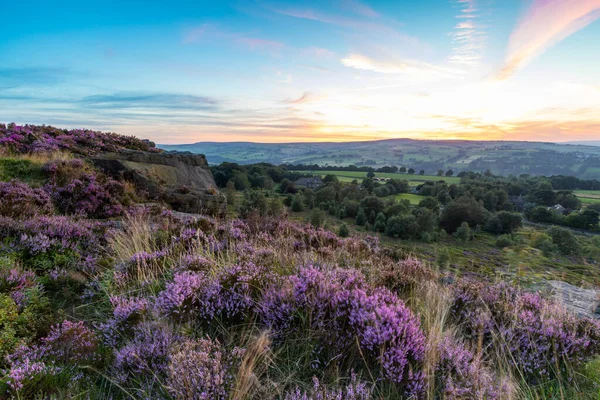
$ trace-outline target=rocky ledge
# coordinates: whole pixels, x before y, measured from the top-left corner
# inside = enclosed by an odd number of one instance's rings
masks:
[[[147,193],[150,198],[164,201],[177,211],[189,213],[202,213],[216,215],[223,215],[226,211],[226,199],[218,190],[204,155],[195,154],[184,152],[168,152],[154,153],[128,150],[119,152],[98,154],[92,158],[93,163],[107,174],[119,178],[131,181],[139,191]]]

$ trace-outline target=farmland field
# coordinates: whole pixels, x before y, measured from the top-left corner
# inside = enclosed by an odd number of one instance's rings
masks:
[[[585,204],[591,204],[600,203],[600,190],[577,190],[573,193]]]
[[[425,196],[422,196],[414,194],[407,193],[404,193],[393,196],[395,200],[402,200],[406,199],[409,200],[410,204],[413,205],[418,205],[421,200],[425,198]]]
[[[461,178],[455,177],[450,177],[431,175],[415,175],[399,173],[375,173],[375,177],[384,178],[390,178],[404,180],[418,184],[428,181],[445,181],[449,183],[459,183]],[[314,171],[298,171],[302,173],[317,175],[322,177],[329,174],[337,176],[340,180],[349,182],[355,179],[360,180],[366,178],[366,172],[358,171],[338,171],[316,170]]]

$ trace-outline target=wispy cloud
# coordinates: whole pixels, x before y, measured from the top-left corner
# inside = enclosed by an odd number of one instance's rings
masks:
[[[591,23],[600,16],[600,0],[534,0],[532,4],[511,35],[508,47],[505,64],[497,76],[498,79],[507,79],[530,62],[536,57],[555,44]]]
[[[414,78],[433,78],[446,76],[457,75],[458,71],[443,67],[440,67],[423,62],[414,60],[403,60],[399,61],[389,60],[379,60],[355,53],[347,56],[341,60],[342,64],[348,67],[385,74],[409,75]]]
[[[221,29],[214,25],[210,24],[203,24],[203,25],[187,30],[184,34],[182,39],[183,43],[194,43],[206,38],[221,38],[246,47],[252,50],[269,50],[274,51],[283,49],[286,45],[283,43],[278,41],[256,37],[252,35],[248,35],[241,33],[231,32]]]
[[[296,105],[303,104],[316,101],[324,98],[323,96],[319,96],[314,94],[315,93],[308,92],[304,92],[301,96],[297,98],[285,100],[281,103],[291,105]]]
[[[209,97],[199,96],[184,94],[161,93],[124,92],[105,95],[94,95],[83,98],[78,102],[83,106],[102,109],[169,109],[192,110],[215,110],[218,105],[217,100]]]
[[[447,61],[452,64],[468,66],[475,66],[479,65],[482,59],[485,47],[486,35],[480,20],[480,10],[476,7],[475,0],[457,0],[457,3],[460,7],[460,13],[455,17],[459,20],[451,34],[453,46],[452,53]]]
[[[346,8],[359,15],[372,18],[381,16],[381,15],[368,5],[356,0],[342,0],[342,6]]]

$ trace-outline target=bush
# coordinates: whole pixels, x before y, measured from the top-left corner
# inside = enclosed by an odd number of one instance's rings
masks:
[[[304,207],[302,200],[300,196],[301,195],[295,195],[292,200],[291,205],[291,210],[295,212],[299,212],[303,211]]]
[[[556,226],[554,226],[549,229],[546,232],[552,239],[553,244],[555,244],[560,252],[566,255],[578,255],[581,251],[581,247],[577,241],[574,234],[568,229]]]
[[[455,237],[460,240],[465,241],[465,242],[473,239],[473,234],[469,225],[467,222],[463,222],[459,228],[458,228],[454,234]]]
[[[356,220],[355,221],[356,225],[360,226],[364,226],[366,224],[367,220],[367,218],[365,212],[362,208],[360,208],[356,216]]]
[[[339,228],[338,233],[339,236],[343,238],[344,238],[349,236],[349,230],[348,226],[344,223],[342,223]]]
[[[42,188],[32,188],[26,184],[15,180],[8,182],[0,182],[0,215],[15,218],[29,218],[38,215],[46,215],[53,213],[53,205],[50,197]]]
[[[548,256],[552,253],[558,250],[558,248],[553,242],[552,237],[545,233],[536,233],[532,237],[531,246],[538,249],[542,251],[544,255]]]
[[[322,210],[318,208],[314,208],[311,212],[310,219],[311,224],[315,227],[321,227],[323,224],[325,220],[325,212]]]
[[[513,246],[515,242],[513,241],[511,236],[507,234],[504,234],[499,236],[496,240],[496,246],[500,248],[508,247]]]

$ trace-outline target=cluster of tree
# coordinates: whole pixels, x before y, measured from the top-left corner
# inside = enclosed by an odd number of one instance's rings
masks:
[[[562,215],[547,207],[541,206],[537,206],[531,207],[525,210],[525,215],[527,219],[533,222],[568,226],[579,229],[595,231],[600,230],[600,204],[593,204],[588,206],[584,209],[578,212],[573,212],[567,215]]]
[[[228,182],[232,182],[235,190],[242,191],[250,188],[270,190],[274,188],[275,184],[279,184],[286,179],[291,182],[308,175],[289,170],[284,166],[276,166],[271,164],[265,163],[242,165],[235,163],[224,162],[216,166],[211,167],[212,174],[218,187],[223,188],[227,187]]]

